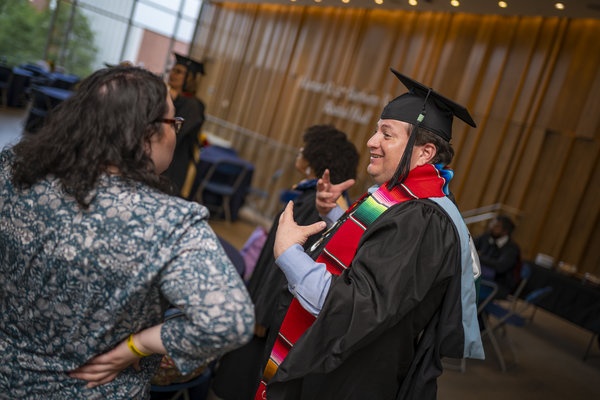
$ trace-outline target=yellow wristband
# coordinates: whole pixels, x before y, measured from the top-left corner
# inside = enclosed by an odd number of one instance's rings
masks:
[[[152,354],[147,354],[142,352],[138,349],[136,347],[133,341],[133,334],[130,334],[127,339],[127,344],[132,353],[133,353],[137,356],[142,357],[150,356]]]

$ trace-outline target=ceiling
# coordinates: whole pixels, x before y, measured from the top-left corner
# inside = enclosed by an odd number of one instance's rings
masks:
[[[417,6],[411,6],[407,0],[382,0],[384,4],[378,5],[372,0],[351,0],[346,4],[339,0],[321,0],[319,2],[312,0],[224,0],[229,2],[252,3],[265,3],[299,5],[305,6],[310,5],[328,7],[380,8],[398,10],[432,11],[441,12],[458,12],[480,14],[489,14],[512,15],[555,17],[582,18],[600,18],[600,0],[505,0],[507,8],[500,8],[497,0],[459,0],[460,5],[456,7],[450,6],[450,0],[417,0]],[[554,4],[560,1],[564,6],[563,10],[556,9]]]

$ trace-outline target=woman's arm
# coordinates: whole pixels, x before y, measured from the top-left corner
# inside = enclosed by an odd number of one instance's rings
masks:
[[[70,373],[71,377],[88,381],[87,387],[92,388],[110,382],[123,370],[131,365],[137,370],[139,370],[139,361],[142,356],[135,354],[134,349],[142,353],[148,355],[157,353],[160,354],[166,354],[166,350],[162,342],[160,335],[160,331],[163,324],[159,324],[132,335],[133,346],[134,350],[129,347],[127,338],[119,343],[116,347],[108,352],[95,357],[87,363]]]

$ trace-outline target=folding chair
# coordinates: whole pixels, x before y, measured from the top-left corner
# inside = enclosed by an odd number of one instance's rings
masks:
[[[517,352],[507,331],[507,326],[511,325],[516,327],[520,327],[524,326],[528,319],[522,316],[522,313],[528,309],[537,305],[537,302],[550,293],[552,289],[550,286],[533,290],[526,295],[522,301],[518,300],[531,274],[531,269],[527,264],[522,267],[521,282],[509,302],[508,306],[505,306],[499,302],[493,300],[485,305],[482,310],[481,317],[484,327],[482,333],[482,337],[489,336],[500,365],[501,370],[505,372],[507,368],[505,361],[495,336],[495,332],[501,329],[507,341],[513,356],[513,365],[516,365],[518,361]],[[493,316],[496,320],[492,325],[489,316]],[[496,285],[492,282],[486,282],[486,285]]]
[[[1,105],[5,107],[7,106],[7,102],[8,94],[7,96],[8,89],[10,85],[10,81],[12,77],[12,70],[9,66],[0,65],[0,91],[2,95],[0,102],[0,106]]]
[[[27,118],[25,122],[25,131],[29,133],[34,133],[38,131],[44,123],[52,107],[52,103],[49,97],[37,87],[33,86],[31,89],[31,101]]]
[[[210,168],[199,187],[196,195],[199,202],[209,208],[216,209],[217,213],[224,211],[226,221],[231,223],[232,217],[232,198],[240,188],[248,172],[248,168],[244,162],[230,159],[221,159],[214,163]],[[217,199],[217,204],[205,200],[206,195],[220,197],[220,203]]]

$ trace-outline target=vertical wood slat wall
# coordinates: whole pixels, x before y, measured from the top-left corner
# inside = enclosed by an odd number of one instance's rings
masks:
[[[358,181],[350,195],[357,196],[371,183],[365,171],[369,159],[365,146],[385,102],[406,91],[387,69],[391,66],[467,106],[479,127],[473,129],[460,121],[454,121],[455,177],[450,186],[462,212],[498,203],[518,211],[515,237],[523,249],[523,258],[534,258],[539,252],[578,266],[579,271],[600,274],[600,43],[600,20],[481,15],[227,3],[206,3],[191,55],[206,60],[207,76],[202,80],[199,96],[205,101],[210,118],[203,129],[231,140],[241,156],[256,164],[253,186],[268,191],[272,196],[254,203],[263,215],[273,215],[281,208],[277,193],[301,179],[292,167],[304,128],[317,123],[332,123],[346,132],[361,152]],[[302,87],[303,80],[360,92],[379,101],[359,103],[347,96]],[[361,121],[333,116],[324,109],[328,102],[347,109],[357,105],[365,118]],[[271,178],[277,169],[283,169],[283,175],[274,182]],[[225,127],[221,120],[239,128]]]

